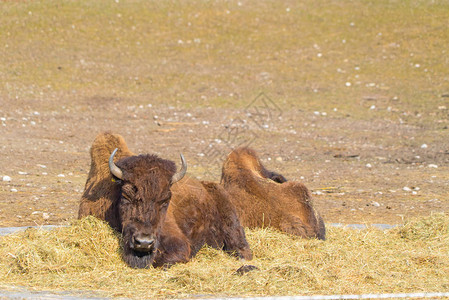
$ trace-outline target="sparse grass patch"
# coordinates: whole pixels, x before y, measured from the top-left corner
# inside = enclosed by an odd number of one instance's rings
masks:
[[[240,276],[234,273],[243,264],[221,251],[205,247],[188,264],[178,264],[167,270],[155,269],[137,270],[127,267],[120,258],[119,236],[103,222],[91,217],[75,222],[70,226],[49,231],[30,229],[26,231],[0,238],[0,285],[17,285],[44,290],[71,290],[75,291],[92,290],[104,296],[145,297],[184,297],[198,295],[231,296],[300,295],[346,293],[387,293],[394,292],[449,291],[449,216],[440,214],[406,223],[403,227],[387,231],[375,229],[357,230],[338,228],[329,228],[327,241],[305,240],[269,229],[247,230],[247,236],[255,257],[251,263],[260,269]]]
[[[432,124],[443,101],[439,96],[447,91],[447,59],[446,46],[449,36],[446,26],[448,6],[447,1],[338,1],[328,0],[279,3],[275,1],[192,1],[137,1],[129,2],[81,1],[77,2],[65,1],[2,2],[0,48],[0,79],[6,84],[0,95],[13,99],[17,96],[27,99],[36,95],[59,92],[69,96],[76,92],[76,98],[99,95],[106,97],[131,97],[134,102],[145,101],[150,97],[153,103],[167,102],[171,104],[222,107],[238,107],[254,98],[261,90],[276,97],[279,104],[310,110],[330,111],[335,108],[358,119],[389,118],[396,121],[399,117],[408,122]],[[367,97],[373,97],[377,108],[374,112],[359,104]]]

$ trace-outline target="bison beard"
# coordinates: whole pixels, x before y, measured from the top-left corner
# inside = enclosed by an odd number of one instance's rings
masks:
[[[175,164],[171,161],[165,160],[153,155],[134,155],[129,149],[121,136],[109,133],[102,133],[97,136],[91,148],[91,168],[80,203],[79,218],[89,215],[95,216],[106,221],[115,229],[123,233],[123,259],[130,266],[136,268],[167,266],[175,263],[188,261],[205,244],[227,251],[238,257],[250,260],[252,255],[234,206],[230,201],[227,193],[219,184],[203,182],[187,177],[177,183],[184,176],[186,167],[182,155],[183,169],[177,173]],[[118,161],[114,164],[114,157]]]
[[[221,183],[229,194],[231,201],[237,209],[241,225],[252,228],[271,226],[285,232],[307,238],[325,239],[325,228],[323,220],[314,207],[309,190],[301,183],[287,180],[283,175],[267,170],[262,164],[255,151],[249,148],[244,147],[236,149],[229,154],[223,165]]]

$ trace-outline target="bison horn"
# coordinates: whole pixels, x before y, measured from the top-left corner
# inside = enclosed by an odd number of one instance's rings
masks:
[[[171,180],[172,185],[173,184],[180,180],[185,176],[187,169],[187,164],[183,155],[181,153],[180,155],[182,163],[182,166],[180,171],[174,174]]]
[[[113,160],[116,153],[118,149],[117,147],[112,153],[110,156],[109,161],[109,167],[110,171],[115,177],[119,179],[123,179],[123,173],[121,169],[115,165],[114,161]]]

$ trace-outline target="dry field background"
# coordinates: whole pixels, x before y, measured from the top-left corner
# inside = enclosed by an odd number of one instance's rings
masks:
[[[302,181],[313,191],[317,207],[327,223],[382,223],[399,224],[413,217],[426,218],[437,212],[447,212],[449,207],[449,33],[447,26],[449,7],[448,1],[269,1],[49,1],[0,1],[0,226],[68,224],[76,218],[79,200],[89,168],[89,147],[97,133],[107,130],[122,134],[134,152],[150,152],[178,161],[178,152],[185,154],[192,175],[202,179],[219,180],[221,160],[234,146],[249,144],[258,151],[267,167],[281,172],[289,179]],[[235,284],[235,294],[245,294],[246,278],[265,284],[267,289],[247,289],[247,295],[381,291],[398,291],[409,286],[421,290],[447,291],[447,266],[439,255],[448,256],[448,247],[433,246],[434,240],[407,242],[393,234],[371,230],[359,232],[330,229],[328,242],[302,241],[266,230],[248,233],[254,247],[266,265],[246,277],[227,277],[220,284],[225,290]],[[437,285],[407,285],[414,267],[376,271],[353,255],[364,255],[361,246],[378,241],[380,252],[374,255],[394,262],[393,249],[381,255],[384,244],[406,243],[411,254],[429,258],[429,268],[435,270],[429,277]],[[298,248],[297,259],[320,260],[327,269],[334,260],[346,277],[325,274],[320,267],[305,269],[300,261],[279,262],[256,243],[262,243],[275,253],[278,246],[293,250]],[[189,264],[172,269],[187,287],[194,283],[188,278],[208,279],[200,270],[211,262],[208,258],[223,255],[207,249],[197,258],[198,272]],[[166,284],[171,273],[128,270],[117,262],[108,277],[117,278],[117,270],[139,276],[161,276],[167,280],[157,284]],[[71,278],[73,269],[46,270],[48,277]],[[232,270],[238,263],[224,257],[214,268]],[[160,296],[181,296],[202,291],[185,288],[173,293],[161,291]],[[369,288],[359,288],[360,278],[354,275],[364,272],[372,282]],[[296,288],[288,284],[290,271],[305,280]],[[25,286],[39,286],[41,279],[29,279]],[[281,279],[270,277],[276,267],[280,268]],[[12,270],[2,282],[14,282]],[[206,288],[203,293],[226,293]],[[431,274],[418,268],[412,274]],[[322,287],[306,288],[311,281]],[[387,273],[400,279],[391,283]],[[343,277],[349,287],[339,287]],[[94,286],[80,285],[78,289],[90,289]],[[353,247],[346,245],[347,239],[353,239]],[[350,259],[338,265],[341,256]],[[143,294],[128,292],[130,296]]]

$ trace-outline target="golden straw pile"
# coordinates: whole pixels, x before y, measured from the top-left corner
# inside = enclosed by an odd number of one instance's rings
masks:
[[[373,228],[364,230],[329,228],[327,241],[306,240],[291,236],[269,229],[247,230],[247,237],[254,252],[254,260],[250,262],[240,262],[222,252],[206,247],[189,263],[176,265],[167,270],[157,269],[133,270],[124,264],[120,256],[120,237],[103,222],[92,217],[73,222],[71,226],[48,231],[32,229],[0,238],[0,290],[13,286],[22,286],[28,289],[52,291],[95,291],[95,295],[110,297],[155,297],[244,296],[338,294],[413,292],[449,292],[449,216],[441,213],[428,217],[408,222],[402,227],[385,231]],[[239,276],[234,272],[245,263],[255,265],[260,269]]]

